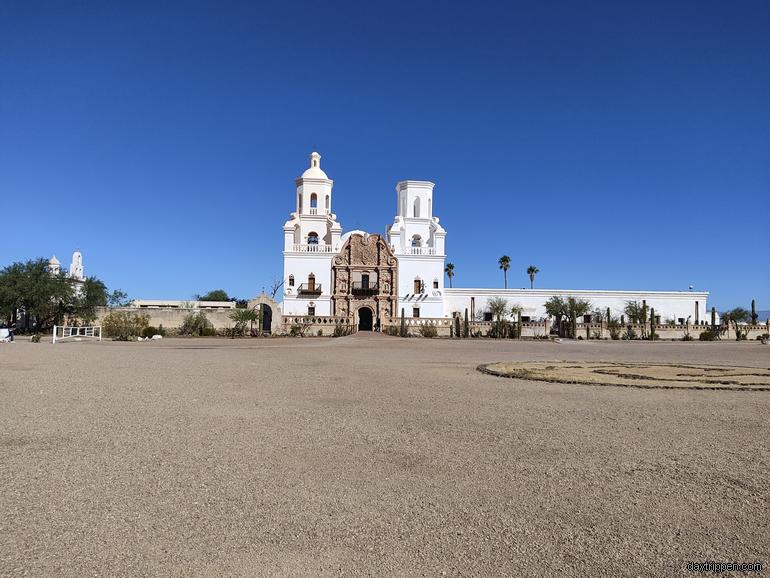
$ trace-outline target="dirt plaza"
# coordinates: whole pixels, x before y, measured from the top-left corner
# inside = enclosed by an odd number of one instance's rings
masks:
[[[155,342],[12,343],[0,347],[0,576],[46,575],[475,576],[684,576],[687,561],[770,562],[770,392],[640,388],[543,382],[496,377],[476,371],[478,365],[505,361],[646,362],[770,368],[770,348],[757,343],[611,342],[549,342],[405,339],[371,334],[332,339],[167,339]]]

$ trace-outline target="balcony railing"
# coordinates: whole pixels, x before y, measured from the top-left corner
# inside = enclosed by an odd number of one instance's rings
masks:
[[[321,295],[322,291],[321,284],[314,284],[302,283],[298,288],[298,296],[317,296]]]
[[[335,252],[332,245],[322,244],[293,244],[292,248],[293,252],[299,252],[322,253],[331,253]]]
[[[419,247],[410,247],[412,246],[401,249],[397,247],[393,247],[394,252],[409,255],[436,255],[436,251],[434,247],[429,247],[425,246]]]
[[[358,296],[371,296],[379,294],[379,289],[378,284],[374,283],[364,282],[353,282],[351,285],[351,294]]]

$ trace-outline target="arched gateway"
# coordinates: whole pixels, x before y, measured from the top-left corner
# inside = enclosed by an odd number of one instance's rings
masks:
[[[359,331],[369,331],[373,330],[373,314],[372,309],[367,306],[362,306],[357,310],[358,322],[357,326]]]
[[[367,235],[353,233],[345,241],[338,255],[334,257],[332,269],[333,280],[332,307],[333,315],[354,317],[359,330],[371,330],[380,326],[385,318],[396,316],[398,296],[398,262],[387,242],[378,234]]]

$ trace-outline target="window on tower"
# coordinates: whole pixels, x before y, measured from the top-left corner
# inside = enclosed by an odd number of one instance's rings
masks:
[[[310,199],[310,207],[313,208],[317,208],[317,197],[316,193],[312,193]]]
[[[411,239],[411,246],[414,247],[421,247],[422,245],[422,240],[420,235],[414,235]]]
[[[308,235],[308,245],[318,245],[319,241],[319,239],[318,234],[314,232],[310,232]]]
[[[288,279],[288,285],[291,287],[293,287],[295,283],[294,276],[292,275],[290,275]]]
[[[419,197],[415,199],[413,209],[413,215],[416,219],[420,217],[420,201]]]

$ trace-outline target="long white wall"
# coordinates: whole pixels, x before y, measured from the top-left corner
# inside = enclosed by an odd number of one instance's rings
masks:
[[[452,288],[444,290],[444,316],[450,316],[455,312],[463,312],[467,308],[471,312],[473,299],[476,312],[483,311],[487,308],[487,301],[493,297],[501,297],[507,299],[511,305],[520,305],[523,309],[522,316],[527,316],[534,320],[546,317],[545,302],[553,296],[572,296],[589,300],[594,308],[604,311],[609,307],[613,316],[621,316],[627,301],[647,301],[647,306],[655,309],[655,314],[660,316],[662,322],[671,317],[675,320],[683,319],[691,323],[710,321],[710,314],[707,307],[708,292],[640,291],[569,290],[555,289],[491,289]]]

